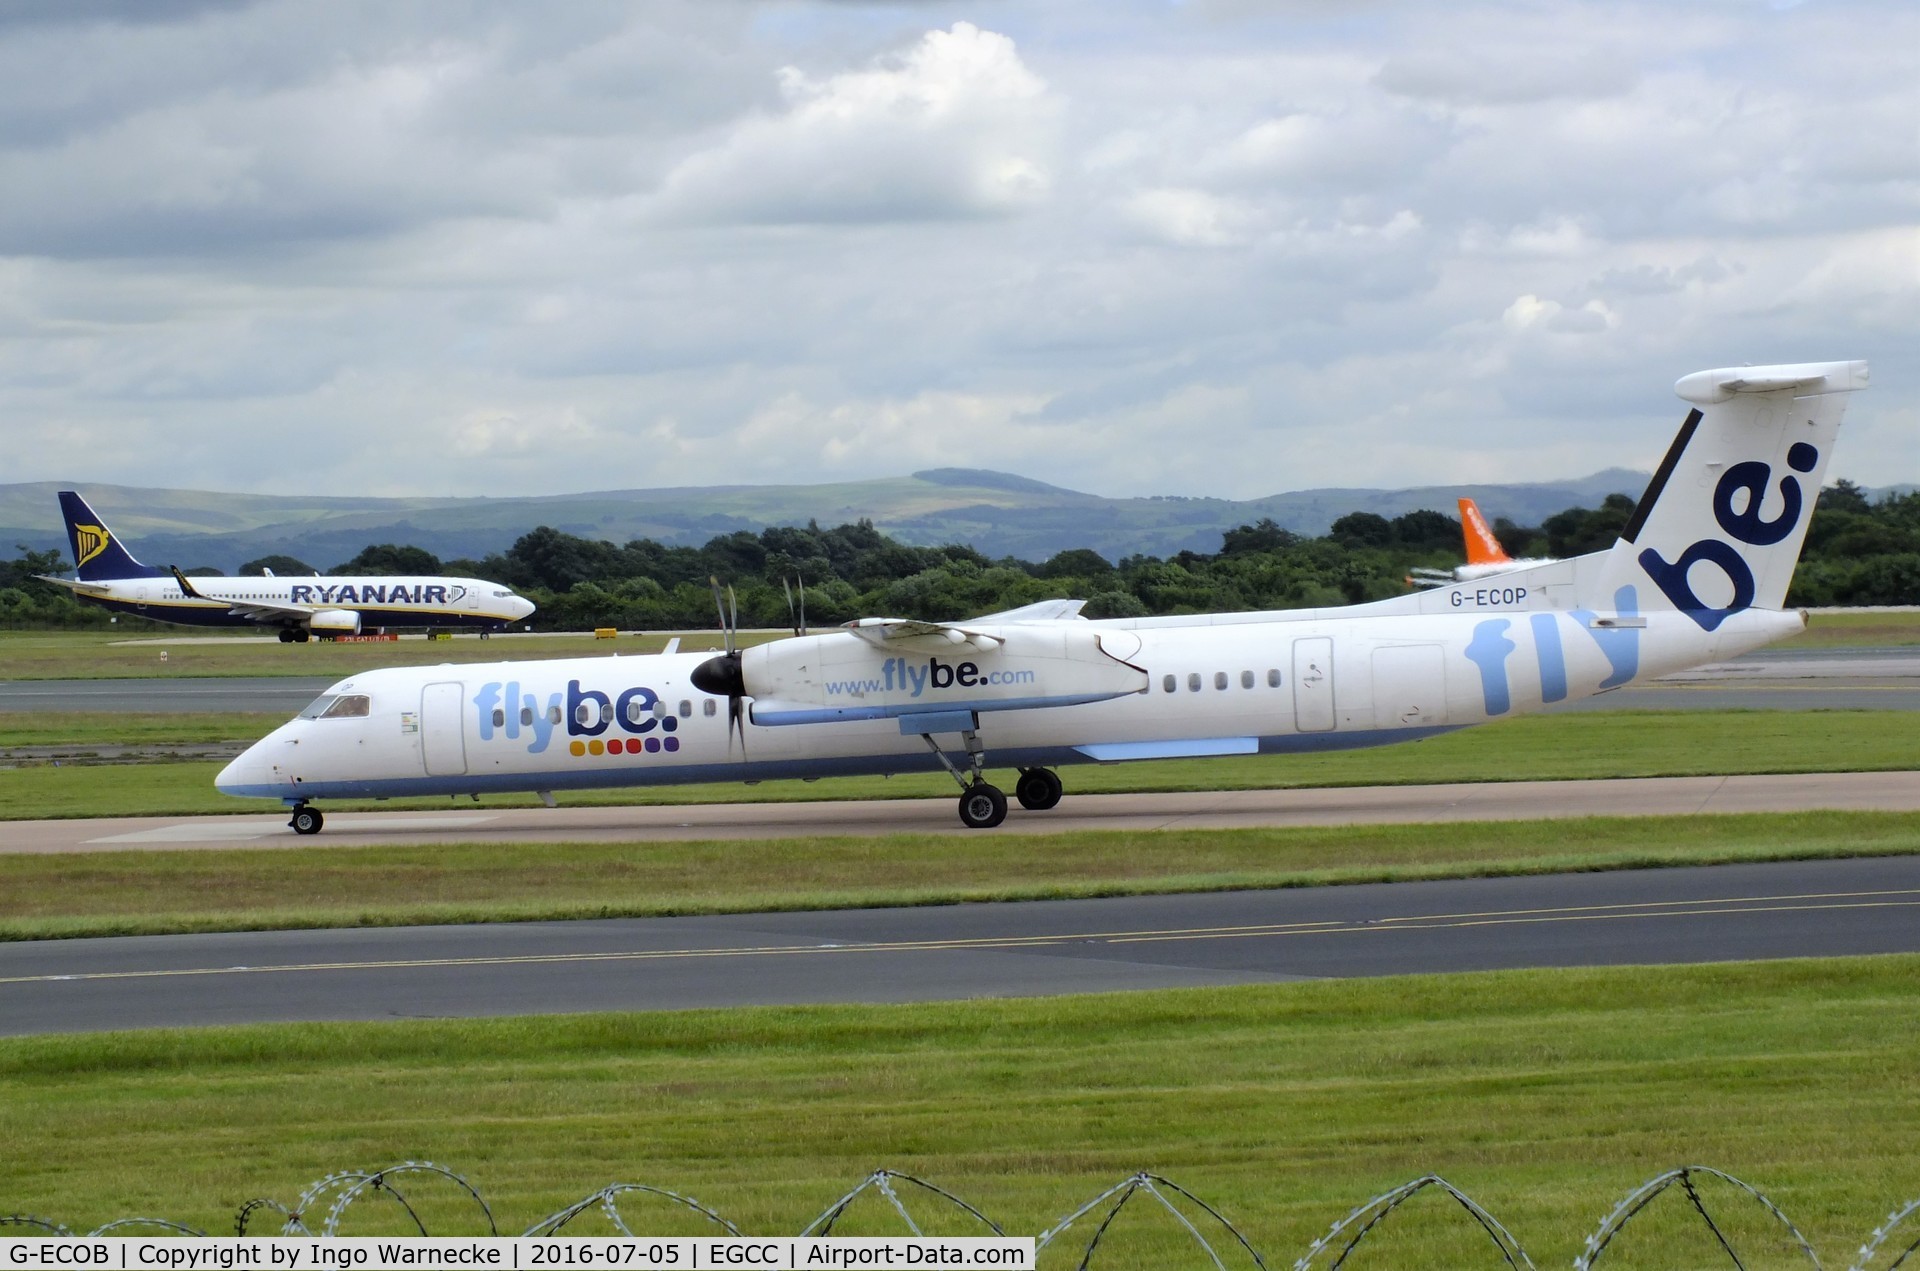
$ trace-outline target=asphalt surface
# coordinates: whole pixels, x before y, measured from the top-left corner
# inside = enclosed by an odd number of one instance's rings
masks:
[[[1820,810],[1920,811],[1920,772],[1787,774],[1367,787],[1074,795],[1072,769],[1064,769],[1069,796],[1053,811],[1033,814],[1015,807],[994,834],[1043,834],[1082,830],[1138,832],[1284,826],[1526,820],[1605,815],[1682,815]],[[228,816],[75,819],[0,822],[0,853],[61,854],[102,851],[376,846],[466,842],[538,843],[753,839],[826,835],[963,834],[953,798],[893,800],[500,809],[450,802],[447,811],[328,813],[321,834],[304,838],[292,833],[284,811]]]
[[[0,945],[0,1033],[19,1034],[303,1020],[377,1020],[806,1003],[876,1003],[1002,997],[1508,968],[1631,965],[1920,951],[1920,857],[1911,857],[1092,900],[715,917],[51,941]]]

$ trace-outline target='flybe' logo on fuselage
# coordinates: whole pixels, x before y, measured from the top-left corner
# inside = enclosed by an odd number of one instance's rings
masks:
[[[525,740],[527,753],[545,753],[558,731],[570,739],[569,748],[574,755],[673,752],[680,749],[678,718],[664,710],[657,691],[640,685],[611,693],[583,687],[578,679],[569,681],[565,692],[549,692],[544,703],[536,693],[525,691],[519,681],[482,683],[470,700],[475,710],[476,729],[480,742]]]
[[[328,585],[296,583],[290,587],[289,603],[298,604],[341,605],[413,604],[420,605],[450,605],[459,601],[467,593],[464,587],[435,584],[388,584],[363,581]]]
[[[1756,581],[1751,567],[1733,544],[1711,538],[1694,541],[1671,563],[1651,548],[1641,552],[1637,561],[1671,602],[1707,631],[1713,631],[1727,618],[1752,606],[1756,595]],[[1712,502],[1715,519],[1724,534],[1740,543],[1758,547],[1773,546],[1788,537],[1798,524],[1807,502],[1799,481],[1791,475],[1782,476],[1778,486],[1784,504],[1779,516],[1770,520],[1763,517],[1760,510],[1774,472],[1768,463],[1752,460],[1731,465],[1716,484]],[[1715,565],[1726,575],[1732,595],[1725,607],[1705,606],[1688,578],[1695,564]],[[1812,444],[1797,441],[1788,451],[1787,463],[1796,473],[1809,474],[1818,466],[1819,452]],[[1735,502],[1743,493],[1742,506],[1736,511]]]
[[[1034,670],[982,670],[975,662],[942,663],[938,657],[929,657],[924,666],[903,657],[889,657],[880,664],[880,676],[824,681],[827,695],[862,697],[870,694],[903,692],[916,699],[929,689],[974,688],[1035,683],[1037,676]]]
[[[87,564],[105,551],[110,541],[110,534],[104,526],[75,524],[72,528],[77,552],[76,568]]]

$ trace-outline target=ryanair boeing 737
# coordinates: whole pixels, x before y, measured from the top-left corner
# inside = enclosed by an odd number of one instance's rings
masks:
[[[1622,535],[1610,549],[1353,607],[1086,621],[1065,601],[961,623],[867,618],[845,628],[712,655],[676,654],[374,670],[345,679],[225,767],[216,786],[227,794],[283,800],[298,834],[321,829],[317,799],[535,792],[604,787],[941,770],[960,783],[959,817],[971,828],[1000,824],[1008,799],[985,775],[990,764],[1018,770],[1015,796],[1025,809],[1046,810],[1062,798],[1056,767],[1077,763],[1370,747],[1515,716],[1739,654],[1804,630],[1805,615],[1782,607],[1850,393],[1868,385],[1864,361],[1718,369],[1685,376],[1675,390],[1692,407]]]
[[[428,576],[187,577],[177,569],[166,570],[143,565],[133,557],[77,492],[61,491],[59,497],[76,565],[76,579],[42,576],[43,581],[66,587],[78,598],[123,613],[181,625],[278,627],[282,642],[306,642],[314,635],[350,635],[368,628],[403,627],[500,629],[531,614],[536,606],[500,584],[467,578]]]

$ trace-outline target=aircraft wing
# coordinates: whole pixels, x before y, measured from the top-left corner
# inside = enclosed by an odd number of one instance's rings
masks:
[[[320,607],[267,601],[243,601],[207,595],[197,590],[183,572],[175,566],[171,571],[183,594],[191,598],[227,605],[229,613],[259,623],[283,623],[289,620],[304,623],[310,621]]]
[[[855,636],[876,648],[884,649],[908,643],[942,646],[965,646],[984,651],[999,647],[1003,642],[999,637],[957,624],[895,618],[863,618],[847,624],[846,628]]]
[[[981,616],[970,620],[977,623],[1005,624],[1078,619],[1087,601],[1076,599],[1058,598]]]

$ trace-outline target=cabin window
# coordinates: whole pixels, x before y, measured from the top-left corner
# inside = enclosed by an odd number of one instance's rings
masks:
[[[651,712],[655,719],[663,719],[669,714],[670,708],[664,700],[657,699],[652,703]]]
[[[1276,688],[1281,685],[1281,674],[1279,670],[1270,668],[1267,673],[1267,686]]]
[[[496,707],[492,712],[492,723],[496,728],[504,726],[505,720],[505,713],[503,709]]]
[[[682,699],[679,705],[678,713],[683,718],[690,718],[693,712],[692,703],[690,699]]]
[[[1188,676],[1188,690],[1191,692],[1199,692],[1202,686],[1201,677],[1198,673],[1190,673]]]
[[[1166,674],[1163,679],[1163,691],[1170,694],[1176,692],[1177,688],[1177,677],[1172,674]]]
[[[562,723],[563,717],[561,709],[559,705],[555,704],[550,706],[547,713],[550,724],[557,727]]]
[[[1240,677],[1241,687],[1244,689],[1252,689],[1255,684],[1255,678],[1252,670],[1242,670]]]
[[[520,713],[520,721],[523,726],[529,726],[533,723],[534,713],[531,706],[522,706]]]
[[[637,724],[641,722],[643,711],[641,705],[637,699],[629,699],[626,708],[626,715],[628,724]]]
[[[362,694],[339,695],[325,710],[321,717],[326,719],[355,717],[366,717],[370,715],[370,697]]]
[[[598,703],[591,700],[579,702],[575,712],[575,719],[578,725],[585,727],[591,727],[598,722]]]
[[[1223,671],[1217,671],[1214,676],[1214,686],[1216,690],[1227,690],[1229,683],[1229,679],[1227,673]]]
[[[703,714],[708,717],[713,717],[717,713],[715,700],[711,698],[706,698],[702,704]]]

